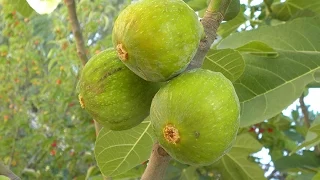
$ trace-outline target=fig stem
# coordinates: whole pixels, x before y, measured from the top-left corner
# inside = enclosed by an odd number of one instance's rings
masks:
[[[20,178],[16,175],[8,168],[1,162],[0,163],[0,175],[2,175],[6,176],[12,180],[20,180]]]
[[[206,37],[201,40],[199,46],[195,55],[193,59],[189,65],[186,70],[189,70],[201,67],[203,63],[204,59],[212,44],[216,38],[217,34],[216,33],[221,23],[224,18],[225,13],[229,6],[232,0],[211,0],[209,4],[205,14],[201,22],[203,26]],[[153,145],[153,150],[149,159],[148,165],[142,176],[141,180],[159,180],[164,179],[165,171],[169,163],[171,158],[161,146],[157,143]],[[159,154],[160,151],[162,155]]]
[[[146,169],[144,173],[141,178],[141,180],[159,180],[164,179],[164,175],[171,158],[163,148],[157,143],[155,143],[153,147],[151,155]]]
[[[232,0],[211,0],[201,22],[204,28],[204,31],[206,35],[206,37],[201,40],[198,48],[196,53],[194,57],[190,63],[187,69],[188,70],[199,68],[202,66],[205,57],[215,39],[216,39],[217,35],[216,33],[221,23],[224,18],[225,13],[229,6]]]

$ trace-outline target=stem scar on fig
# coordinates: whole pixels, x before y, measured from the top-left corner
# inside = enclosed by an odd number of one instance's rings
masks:
[[[116,46],[117,53],[119,57],[122,61],[124,61],[128,60],[128,53],[125,49],[123,44],[121,43]]]
[[[78,96],[79,102],[81,106],[81,108],[85,108],[85,106],[83,98],[80,94]]]
[[[163,129],[163,134],[165,139],[170,143],[175,144],[179,142],[180,141],[180,137],[178,129],[177,129],[171,124],[167,124]]]

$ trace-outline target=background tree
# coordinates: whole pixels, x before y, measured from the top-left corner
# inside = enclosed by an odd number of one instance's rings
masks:
[[[77,84],[82,65],[77,53],[75,36],[72,32],[72,28],[66,3],[60,3],[52,13],[41,15],[35,13],[25,0],[0,0],[0,117],[3,117],[0,124],[0,159],[6,166],[23,179],[102,179],[101,173],[112,179],[140,178],[147,165],[153,143],[150,121],[145,121],[133,129],[122,132],[113,132],[103,129],[96,140],[94,125],[92,118],[80,108],[77,98]],[[257,1],[247,0],[241,5],[239,14],[233,19],[223,23],[219,26],[217,39],[205,58],[203,68],[221,72],[233,82],[241,103],[241,126],[236,143],[231,151],[215,164],[204,167],[193,167],[171,160],[165,175],[165,179],[302,179],[318,179],[320,162],[318,145],[320,141],[319,130],[319,118],[317,113],[309,111],[303,99],[308,94],[304,87],[318,87],[320,59],[320,10],[320,5],[317,0]],[[112,47],[111,34],[114,21],[119,12],[129,4],[130,0],[79,0],[75,4],[86,51],[85,55],[89,58],[102,50]],[[191,0],[186,2],[202,17],[208,5],[206,0]],[[124,153],[125,157],[116,154],[112,157],[104,155],[94,157],[94,150],[97,154],[105,148],[116,144],[120,146],[117,151]],[[271,158],[270,163],[263,164],[260,158],[252,155],[263,148],[267,149]],[[291,116],[285,116],[280,112],[299,97],[300,106],[293,110]],[[124,143],[136,144],[130,147],[120,147]],[[105,133],[109,133],[107,137],[101,138]],[[101,164],[112,162],[105,167]]]

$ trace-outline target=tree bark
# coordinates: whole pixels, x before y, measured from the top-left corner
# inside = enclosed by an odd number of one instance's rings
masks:
[[[6,167],[3,163],[0,162],[0,175],[2,175],[6,176],[12,180],[20,180],[20,178],[11,171],[10,170],[10,169]]]
[[[164,175],[171,158],[165,150],[157,143],[155,145],[154,143],[153,149],[151,155],[149,159],[149,162],[144,174],[143,175],[141,179],[142,180],[160,180],[164,178]]]

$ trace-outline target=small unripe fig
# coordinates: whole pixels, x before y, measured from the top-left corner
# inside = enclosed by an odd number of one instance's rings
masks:
[[[143,80],[126,67],[119,59],[115,50],[113,49],[108,49],[94,56],[88,61],[83,70],[79,83],[79,100],[82,107],[98,122],[104,126],[112,130],[123,130],[131,128],[137,125],[146,118],[149,114],[150,105],[153,97],[159,88],[157,84]]]
[[[233,86],[231,82],[220,73],[210,71],[201,69],[196,69],[184,73],[175,78],[170,81],[157,92],[151,104],[150,115],[152,125],[156,137],[163,148],[175,159],[183,163],[191,165],[209,165],[216,161],[229,151],[233,144],[236,137],[239,126],[239,101]]]
[[[114,25],[113,32],[113,43],[118,52],[119,57],[123,62],[128,67],[134,72],[145,80],[157,82],[167,80],[182,72],[187,66],[195,54],[199,44],[200,40],[203,35],[203,27],[194,11],[182,0],[141,0],[130,5],[121,12]]]

